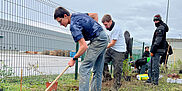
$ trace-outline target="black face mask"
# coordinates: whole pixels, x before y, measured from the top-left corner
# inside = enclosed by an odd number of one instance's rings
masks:
[[[160,26],[160,21],[159,23],[155,23],[155,26],[158,27]]]
[[[159,27],[161,23],[161,21],[157,23],[155,23],[156,28],[157,27]]]
[[[113,28],[115,24],[115,22],[113,20],[112,23],[110,27],[111,28],[105,28],[110,31],[113,29]]]

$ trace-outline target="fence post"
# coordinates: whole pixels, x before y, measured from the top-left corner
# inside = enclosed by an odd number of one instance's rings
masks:
[[[112,64],[112,60],[110,63],[111,67],[110,72],[112,75],[112,69],[113,71]]]
[[[132,40],[132,47],[131,45],[132,49],[131,47],[132,50],[131,51],[133,51],[133,37],[131,38]],[[133,58],[134,57],[130,58],[130,61],[134,60],[133,59]],[[132,53],[133,53],[134,52],[132,52]],[[131,56],[131,55],[130,54],[130,56]]]
[[[78,72],[78,60],[76,60],[75,69],[75,80],[77,80],[78,76],[77,78]],[[79,43],[77,41],[76,46],[76,54],[78,51],[79,47]]]
[[[83,61],[85,57],[85,52],[81,57],[81,61]]]
[[[144,50],[145,42],[143,42],[142,53],[143,56]]]

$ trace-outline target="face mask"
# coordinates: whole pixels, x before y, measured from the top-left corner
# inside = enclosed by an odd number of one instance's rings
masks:
[[[160,21],[159,23],[155,23],[155,26],[158,27],[160,26]]]

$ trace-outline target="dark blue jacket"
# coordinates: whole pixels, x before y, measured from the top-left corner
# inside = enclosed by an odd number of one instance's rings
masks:
[[[76,42],[82,38],[84,38],[87,42],[88,40],[92,40],[96,37],[99,36],[100,32],[101,31],[103,30],[100,24],[98,23],[92,18],[86,14],[84,13],[73,13],[71,17],[70,30],[72,34],[74,41]]]

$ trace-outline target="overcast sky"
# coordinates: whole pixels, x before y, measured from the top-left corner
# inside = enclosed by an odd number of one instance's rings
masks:
[[[123,31],[128,30],[131,34],[132,37],[137,40],[142,41],[149,43],[151,43],[151,38],[152,40],[153,33],[156,27],[154,25],[153,21],[153,17],[156,13],[161,15],[164,22],[166,22],[167,1],[168,0],[53,0],[55,1],[64,7],[68,8],[77,12],[81,12],[85,13],[87,12],[91,13],[94,12],[98,13],[99,17],[99,22],[100,22],[104,14],[110,14],[115,22],[120,24],[122,28]],[[170,29],[168,33],[167,34],[167,38],[178,38],[182,37],[182,0],[170,0],[170,4],[168,21],[168,25]]]

